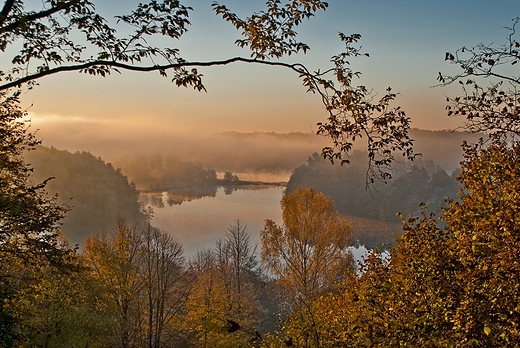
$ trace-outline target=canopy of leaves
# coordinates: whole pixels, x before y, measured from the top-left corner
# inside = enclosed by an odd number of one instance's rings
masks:
[[[274,282],[283,294],[284,309],[282,314],[285,316],[284,329],[285,334],[290,334],[296,330],[298,342],[310,341],[314,343],[317,339],[317,331],[313,323],[315,316],[313,305],[313,301],[322,294],[332,290],[335,283],[344,277],[345,273],[354,268],[352,257],[347,247],[352,234],[350,226],[346,220],[339,218],[338,214],[329,198],[311,188],[305,189],[300,188],[285,197],[281,200],[283,226],[279,226],[267,219],[264,228],[260,233],[262,249],[261,256],[266,268],[266,272],[274,277]]]
[[[260,299],[264,290],[261,285],[262,275],[257,258],[256,249],[251,242],[245,226],[237,219],[227,230],[224,238],[218,239],[213,249],[199,252],[194,259],[190,267],[195,279],[193,289],[186,304],[188,312],[184,324],[184,329],[193,336],[192,342],[196,342],[200,346],[248,346],[254,335],[254,328],[258,328],[261,320],[265,315]]]
[[[262,250],[261,255],[268,269],[290,293],[312,298],[332,285],[343,273],[349,267],[349,259],[346,250],[352,232],[348,223],[344,220],[339,218],[338,214],[329,198],[311,188],[305,189],[300,188],[282,199],[281,203],[284,226],[277,226],[272,220],[267,220],[261,235]]]
[[[167,346],[176,345],[178,337],[175,328],[178,323],[178,317],[190,289],[187,276],[182,246],[170,235],[163,231],[150,227],[142,227],[121,222],[111,234],[94,235],[86,240],[84,257],[90,276],[98,282],[100,289],[99,298],[99,312],[110,320],[111,324],[108,328],[111,337],[119,347],[143,346],[150,347]]]

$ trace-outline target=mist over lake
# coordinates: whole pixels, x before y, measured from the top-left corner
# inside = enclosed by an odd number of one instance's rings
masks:
[[[331,165],[325,161],[313,170],[302,170],[301,166],[311,158],[312,152],[321,147],[315,141],[322,138],[307,134],[224,133],[205,140],[200,137],[197,149],[191,141],[184,145],[193,149],[189,158],[182,156],[182,152],[154,152],[143,154],[127,148],[111,155],[114,164],[105,162],[103,158],[84,151],[73,153],[67,151],[41,147],[27,154],[25,159],[34,166],[34,181],[39,182],[54,177],[47,185],[49,194],[59,194],[58,202],[71,208],[63,222],[62,229],[72,243],[83,247],[84,239],[96,233],[112,231],[121,217],[131,223],[143,224],[147,217],[139,213],[138,193],[148,192],[148,199],[160,197],[165,209],[156,208],[152,224],[174,235],[183,245],[188,256],[195,254],[199,247],[211,247],[216,239],[224,234],[228,227],[237,219],[248,225],[248,231],[256,241],[266,218],[281,223],[280,201],[283,188],[264,187],[243,185],[249,182],[287,182],[296,168],[298,173],[290,183],[292,188],[313,186],[332,197],[339,212],[345,216],[354,229],[354,240],[370,248],[378,247],[402,229],[398,218],[394,217],[397,206],[382,199],[382,193],[392,189],[392,183],[384,185],[375,192],[367,192],[365,188],[366,159],[362,153],[358,153],[360,159],[348,166]],[[427,167],[431,175],[438,164],[447,169],[453,169],[461,158],[459,145],[464,133],[444,131],[438,132],[415,130],[414,135],[418,149],[423,153],[423,157],[414,161],[414,165]],[[231,172],[240,178],[240,189],[236,190],[231,186],[221,186],[225,172]],[[350,173],[356,165],[360,171],[358,181]],[[175,197],[162,193],[173,187],[177,188]],[[420,201],[412,200],[406,204],[412,208],[417,208]],[[383,216],[391,217],[393,221],[375,221]],[[427,184],[421,181],[418,187],[426,188]],[[404,188],[409,180],[402,177]],[[230,188],[234,191],[232,195],[225,195]],[[168,202],[182,203],[170,207]],[[399,194],[405,189],[396,187]],[[405,203],[405,198],[399,198],[399,202]],[[389,195],[395,199],[398,193]],[[106,147],[116,151],[116,147]]]

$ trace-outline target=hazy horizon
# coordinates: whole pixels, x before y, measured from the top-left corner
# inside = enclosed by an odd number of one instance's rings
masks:
[[[330,144],[327,138],[310,133],[290,132],[292,133],[256,132],[252,133],[226,132],[209,135],[194,134],[158,135],[152,138],[136,134],[131,137],[113,137],[108,129],[105,133],[99,133],[95,141],[88,137],[83,138],[73,131],[56,128],[42,128],[36,135],[44,140],[42,145],[72,152],[85,151],[110,163],[116,168],[121,168],[131,181],[135,179],[132,172],[127,170],[130,162],[144,162],[152,156],[163,158],[174,156],[185,162],[200,163],[206,169],[214,169],[221,178],[224,172],[231,171],[242,180],[252,181],[275,182],[287,181],[293,170],[306,162],[307,158],[315,152],[319,153],[323,147]],[[460,146],[463,140],[476,141],[480,135],[451,131],[429,131],[413,128],[410,134],[415,141],[415,151],[423,154],[421,161],[432,160],[448,172],[453,171],[462,159],[462,152]],[[362,144],[357,143],[354,149],[364,151]],[[404,159],[397,156],[397,160],[402,162]]]
[[[219,172],[232,170],[246,179],[254,179],[257,172],[270,173],[273,180],[285,176],[294,168],[304,163],[306,158],[330,143],[327,138],[317,136],[305,141],[272,139],[248,140],[244,144],[229,138],[222,132],[237,132],[316,133],[317,123],[325,121],[328,115],[318,95],[307,93],[297,74],[285,68],[253,64],[239,63],[226,66],[199,68],[208,92],[200,92],[178,87],[156,73],[138,73],[125,71],[102,78],[74,72],[65,72],[40,79],[37,86],[21,95],[22,104],[44,145],[72,151],[88,151],[110,163],[124,162],[126,156],[137,156],[153,153],[173,154],[186,161],[197,161]],[[330,67],[330,57],[344,50],[344,45],[338,38],[338,31],[347,34],[359,33],[362,37],[358,45],[371,56],[350,59],[352,70],[362,72],[361,79],[352,81],[356,85],[365,85],[375,98],[381,97],[389,86],[399,95],[391,107],[401,106],[411,120],[411,127],[433,130],[455,129],[463,124],[464,118],[446,116],[446,96],[455,96],[462,93],[458,84],[436,88],[438,73],[457,74],[461,68],[445,62],[445,52],[455,52],[460,47],[492,42],[504,42],[509,34],[503,27],[511,24],[512,13],[520,11],[520,3],[473,1],[470,6],[445,0],[433,2],[405,2],[391,3],[381,0],[373,0],[357,3],[340,0],[331,0],[326,11],[319,11],[315,17],[298,27],[298,40],[308,43],[311,48],[308,53],[282,58],[285,62],[305,64],[311,71]],[[211,0],[186,3],[191,6],[189,31],[180,41],[168,41],[157,37],[157,44],[180,49],[181,56],[188,61],[212,61],[237,56],[249,57],[250,52],[236,47],[234,42],[241,34],[211,10]],[[137,1],[115,1],[98,3],[98,10],[109,18],[135,8]],[[248,1],[228,0],[225,4],[243,17],[265,8],[265,0]],[[453,147],[417,144],[416,152],[452,151]],[[454,166],[451,160],[446,169],[451,170]],[[362,150],[363,139],[355,148]]]
[[[125,137],[128,147],[155,138],[166,139],[175,136],[208,135],[227,131],[250,132],[315,132],[318,124],[328,117],[319,96],[307,93],[296,73],[283,68],[241,63],[228,66],[200,68],[208,93],[178,87],[156,73],[137,73],[122,71],[103,78],[72,72],[59,74],[41,79],[38,86],[22,95],[22,104],[42,136],[46,145],[67,148],[60,144],[61,138],[74,137],[92,146],[83,145],[78,149],[95,151],[96,142],[113,140]],[[362,72],[362,79],[353,83],[365,85],[378,98],[389,86],[399,95],[393,105],[400,105],[412,122],[412,127],[434,130],[453,129],[461,125],[463,118],[447,117],[445,109],[445,97],[462,93],[458,85],[434,88],[439,71],[449,74],[458,72],[459,68],[444,61],[446,51],[454,51],[463,46],[474,46],[481,42],[504,42],[508,33],[503,27],[510,25],[513,14],[520,11],[520,3],[473,1],[470,6],[445,0],[433,2],[405,2],[391,3],[381,0],[371,0],[360,3],[332,0],[326,10],[298,27],[299,39],[309,44],[311,49],[308,53],[284,58],[286,62],[301,62],[312,70],[328,68],[331,56],[344,49],[337,36],[338,30],[347,34],[358,33],[362,36],[359,46],[371,56],[351,59],[352,70]],[[177,47],[186,60],[203,61],[250,55],[247,50],[237,48],[234,42],[241,34],[211,11],[211,0],[202,0],[195,3],[187,3],[195,9],[190,14],[191,25],[187,34],[179,41],[158,41],[166,46]],[[247,1],[229,0],[223,3],[243,16],[264,9],[264,0]],[[138,1],[114,1],[97,4],[99,11],[111,17],[134,8]]]

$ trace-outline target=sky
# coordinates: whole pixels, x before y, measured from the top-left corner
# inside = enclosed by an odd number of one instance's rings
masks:
[[[194,134],[211,134],[227,131],[250,132],[316,132],[316,123],[325,120],[326,114],[318,97],[307,93],[297,75],[288,69],[239,63],[230,66],[201,68],[207,92],[198,92],[191,89],[179,88],[157,73],[124,72],[103,78],[72,72],[41,78],[39,86],[23,94],[22,100],[45,145],[72,150],[89,150],[89,144],[107,144],[150,141]],[[503,28],[511,24],[513,18],[520,15],[520,1],[444,0],[429,1],[417,0],[370,0],[362,1],[330,0],[328,9],[298,28],[300,40],[312,47],[309,53],[283,58],[288,62],[301,62],[312,70],[328,68],[330,56],[341,52],[343,47],[337,36],[337,32],[362,34],[360,44],[370,57],[352,58],[352,69],[363,72],[360,83],[382,96],[387,87],[400,94],[395,105],[400,105],[411,119],[413,127],[435,130],[452,129],[460,125],[462,120],[445,116],[446,95],[457,95],[460,91],[459,86],[435,87],[438,72],[456,74],[458,69],[444,61],[445,53],[466,46],[504,42],[509,32]],[[249,55],[248,50],[237,48],[234,43],[240,33],[212,12],[210,0],[184,0],[184,4],[193,7],[189,32],[179,41],[160,41],[166,46],[180,48],[183,59],[202,61]],[[96,1],[99,12],[109,17],[129,11],[139,2],[131,0]],[[241,16],[264,9],[264,0],[220,0]]]

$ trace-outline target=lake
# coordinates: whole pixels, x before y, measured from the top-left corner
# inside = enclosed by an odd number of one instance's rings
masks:
[[[215,196],[206,196],[199,199],[194,199],[171,205],[167,204],[168,197],[166,192],[160,194],[165,207],[159,208],[154,204],[154,216],[151,222],[153,226],[160,228],[172,234],[177,240],[183,244],[186,256],[192,256],[199,250],[213,247],[216,239],[224,236],[227,230],[237,219],[247,226],[247,231],[251,236],[251,240],[256,243],[259,239],[259,233],[263,228],[265,219],[271,219],[278,224],[282,223],[280,203],[285,188],[280,186],[257,186],[241,188],[229,194],[223,187],[216,188]]]
[[[259,233],[263,228],[265,220],[269,219],[280,225],[282,224],[280,203],[285,187],[264,185],[256,185],[237,188],[232,193],[222,187],[215,188],[211,195],[200,198],[191,198],[179,204],[179,200],[172,200],[166,192],[142,194],[142,199],[145,204],[154,203],[154,216],[151,222],[153,226],[160,228],[172,234],[183,245],[187,258],[195,255],[197,251],[213,247],[216,239],[224,236],[227,230],[237,219],[247,226],[247,231],[251,236],[251,241],[256,244],[259,240]],[[358,261],[367,250],[362,246],[357,249],[351,248]]]

